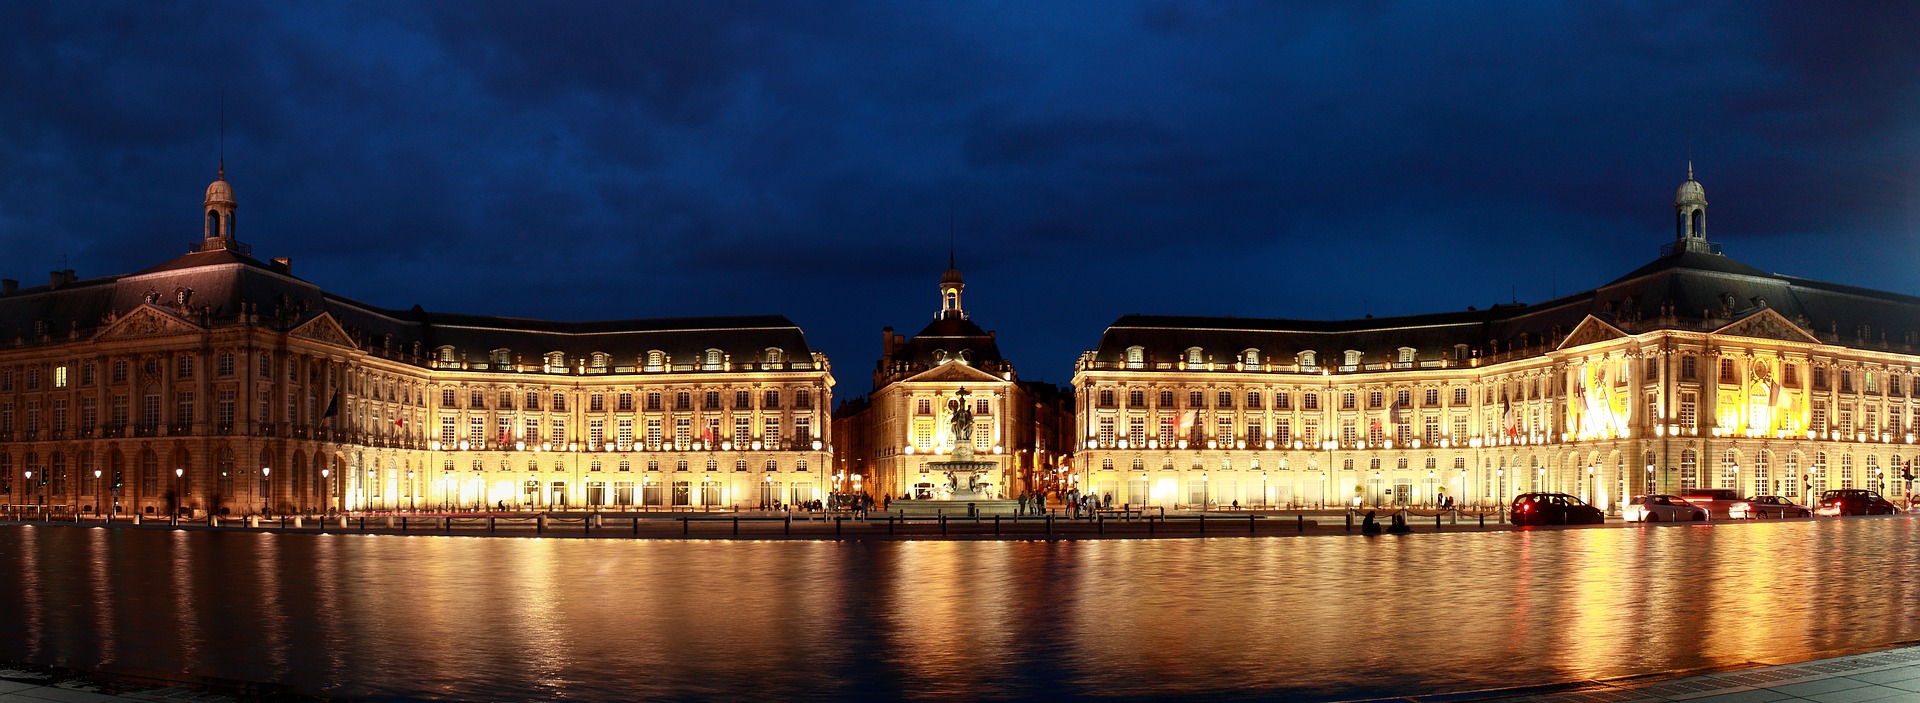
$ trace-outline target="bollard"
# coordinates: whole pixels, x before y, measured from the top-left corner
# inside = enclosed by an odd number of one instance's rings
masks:
[[[543,534],[547,525],[548,517],[546,514],[541,514],[536,517],[536,534]]]
[[[944,536],[947,534],[947,519],[942,511],[939,517],[940,534]]]
[[[1155,534],[1155,525],[1154,516],[1149,514],[1146,517],[1148,528],[1149,535]]]
[[[247,527],[257,529],[260,525],[258,516],[248,516],[247,521]]]
[[[451,533],[451,516],[446,516],[448,517],[443,518],[444,522],[444,531],[449,534]]]
[[[836,515],[834,519],[835,527],[835,535],[839,537],[842,533],[842,516]]]
[[[591,535],[591,530],[594,525],[594,520],[590,519],[583,519],[583,535]]]
[[[1203,512],[1199,516],[1199,532],[1203,535],[1205,532],[1205,522],[1206,516]]]
[[[1104,534],[1104,516],[1099,516],[1096,518],[1097,534]]]
[[[1350,510],[1346,512],[1346,531],[1351,532],[1353,528],[1353,512]]]
[[[1251,534],[1255,532],[1255,516],[1249,514],[1249,533]]]
[[[632,517],[632,533],[636,536],[639,532],[639,521],[637,516]]]
[[[134,513],[132,516],[132,524],[137,526],[142,523],[142,516],[138,513]]]
[[[1000,521],[1001,516],[996,514],[994,517],[994,533],[996,536],[1000,535]]]
[[[1297,515],[1297,523],[1299,532],[1304,533],[1304,513]]]
[[[1053,516],[1050,512],[1046,514],[1046,519],[1045,534],[1051,535],[1051,526],[1053,522]]]
[[[599,512],[592,515],[593,526],[595,529],[604,527],[603,517]]]
[[[219,519],[217,516],[210,513],[208,516],[207,526],[212,527],[219,527]]]
[[[894,516],[887,515],[888,533],[891,536],[895,534],[895,527]]]
[[[1479,526],[1484,529],[1485,523],[1485,513],[1479,513]]]
[[[739,534],[739,518],[736,514],[732,519],[732,534],[736,536]]]
[[[689,534],[689,519],[683,515],[681,518],[683,525],[683,535]]]
[[[1435,518],[1435,522],[1436,532],[1440,531],[1441,527],[1441,514],[1436,512]]]
[[[400,518],[400,530],[404,532],[407,528],[408,522],[408,518],[404,516]],[[389,521],[389,527],[392,527],[392,519],[390,516]]]
[[[791,535],[792,520],[792,516],[791,512],[788,512],[785,517],[784,522],[784,534]]]
[[[487,521],[487,530],[490,534],[496,532],[496,523],[497,517],[493,516],[488,516]]]

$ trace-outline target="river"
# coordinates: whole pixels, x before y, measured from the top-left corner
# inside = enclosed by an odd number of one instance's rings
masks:
[[[0,659],[126,673],[159,673],[279,682],[315,695],[458,700],[844,698],[1337,700],[1392,694],[1448,692],[1734,664],[1920,639],[1920,588],[1912,577],[1920,523],[1899,517],[1419,535],[1049,541],[705,541],[286,534],[0,525],[0,617]]]

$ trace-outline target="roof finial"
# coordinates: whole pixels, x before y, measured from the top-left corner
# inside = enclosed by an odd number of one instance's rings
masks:
[[[218,178],[224,181],[224,88],[220,92],[219,117],[219,155]]]
[[[955,228],[953,211],[950,206],[949,219],[949,237],[950,241],[949,254],[949,269],[956,268],[955,261]]]
[[[1688,163],[1688,180],[1694,180],[1694,170],[1692,161],[1689,158]]]

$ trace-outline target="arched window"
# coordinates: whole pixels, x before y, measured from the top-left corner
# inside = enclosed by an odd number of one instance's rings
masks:
[[[763,363],[769,365],[776,365],[781,363],[783,358],[783,352],[777,348],[766,348],[763,354]]]
[[[207,213],[207,231],[206,236],[210,238],[216,238],[225,236],[221,221],[221,215],[217,210],[209,209]]]
[[[600,372],[604,372],[608,370],[611,360],[611,356],[603,352],[593,352],[590,356],[590,367],[594,370]]]
[[[1697,209],[1692,212],[1691,221],[1691,236],[1698,238],[1704,238],[1704,210]]]
[[[776,460],[767,460],[765,467],[765,471],[770,473],[780,471]]]
[[[722,352],[717,349],[707,349],[703,355],[702,370],[711,371],[720,370],[722,362],[723,356]]]
[[[1313,351],[1303,351],[1298,353],[1298,364],[1303,367],[1310,367],[1317,366],[1317,354]]]
[[[511,350],[506,348],[502,348],[493,350],[490,355],[492,363],[496,368],[504,368],[513,364],[513,355]]]
[[[1138,346],[1132,346],[1125,349],[1125,358],[1126,368],[1131,369],[1139,369],[1144,367],[1144,347]]]
[[[744,472],[749,471],[749,465],[747,460],[741,459],[736,461],[735,468],[735,472]]]
[[[1201,348],[1197,347],[1190,347],[1185,352],[1185,359],[1188,366],[1196,366],[1203,363],[1203,352]]]
[[[545,370],[548,372],[564,372],[567,368],[566,354],[558,350],[545,354]]]
[[[1681,464],[1680,468],[1681,474],[1681,489],[1686,492],[1699,488],[1698,463],[1697,453],[1692,449],[1684,449],[1681,454]]]
[[[651,350],[646,353],[645,367],[645,371],[650,372],[659,372],[665,370],[666,356],[664,352],[659,350]]]
[[[714,472],[718,470],[718,465],[717,460],[709,459],[706,463],[705,470],[709,472]]]
[[[1260,352],[1256,349],[1247,349],[1242,352],[1242,362],[1247,369],[1256,370],[1260,367],[1261,361]]]
[[[1362,362],[1363,352],[1356,350],[1346,350],[1344,353],[1344,365],[1349,366],[1358,366]]]

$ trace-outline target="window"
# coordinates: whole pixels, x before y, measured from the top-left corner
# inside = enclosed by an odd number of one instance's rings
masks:
[[[1684,449],[1681,455],[1681,487],[1683,491],[1690,491],[1700,488],[1698,472],[1698,458],[1694,449]]]
[[[1139,346],[1135,346],[1125,349],[1125,358],[1126,368],[1131,369],[1140,369],[1144,367],[1144,348]]]
[[[176,377],[180,379],[189,379],[193,377],[193,373],[194,359],[192,355],[191,354],[181,355],[176,359]]]
[[[1683,427],[1690,428],[1695,426],[1697,415],[1697,394],[1690,392],[1681,393],[1680,423]]]
[[[1735,366],[1733,359],[1727,358],[1722,358],[1719,364],[1719,381],[1722,383],[1732,383],[1736,382]]]
[[[1356,350],[1348,350],[1344,352],[1344,365],[1349,366],[1359,366],[1362,362],[1363,352]]]
[[[1204,407],[1204,394],[1200,391],[1189,391],[1188,407],[1197,409]]]
[[[1308,392],[1310,393],[1303,393],[1302,400],[1302,407],[1306,410],[1314,410],[1318,409],[1317,397],[1317,393]]]
[[[645,354],[644,370],[647,372],[659,372],[665,370],[666,358],[664,352],[657,350],[650,350]]]
[[[763,409],[772,410],[781,408],[781,396],[779,390],[765,390],[763,396]]]
[[[592,393],[589,397],[589,412],[605,412],[605,397],[603,393]]]
[[[486,406],[484,393],[479,390],[470,390],[469,408],[476,410],[484,410]]]
[[[1282,410],[1290,409],[1290,393],[1283,391],[1279,391],[1274,394],[1274,408]]]
[[[57,389],[68,388],[68,367],[64,366],[58,366],[53,369],[53,387]]]
[[[1341,410],[1352,410],[1356,408],[1356,393],[1349,391],[1342,393],[1341,400]]]
[[[1252,409],[1258,409],[1262,407],[1262,394],[1257,391],[1248,391],[1246,398],[1246,407]]]
[[[987,399],[979,399],[975,401],[974,415],[983,416],[991,415],[991,401]]]
[[[683,391],[676,394],[674,409],[678,411],[692,410],[691,393]]]
[[[1840,391],[1849,393],[1853,392],[1853,378],[1851,370],[1842,369],[1839,376]]]
[[[1242,363],[1247,369],[1254,370],[1259,370],[1261,363],[1259,350],[1254,349],[1247,349],[1242,352]]]
[[[219,377],[230,377],[234,375],[235,369],[235,355],[230,352],[221,352],[217,358],[217,372]]]
[[[721,351],[717,349],[707,349],[703,355],[702,370],[709,371],[716,371],[721,369],[723,355]]]
[[[1310,367],[1317,366],[1317,362],[1316,353],[1312,351],[1303,351],[1298,354],[1298,364],[1303,367]]]
[[[1423,406],[1430,407],[1438,406],[1440,401],[1440,396],[1439,389],[1427,389],[1424,394],[1424,399]]]
[[[1128,408],[1138,408],[1145,407],[1145,392],[1138,390],[1129,391],[1128,398]]]
[[[129,363],[124,360],[114,360],[110,368],[110,382],[117,384],[126,382],[129,374]],[[4,376],[4,386],[1,390],[11,390],[11,372],[7,372]],[[1920,383],[1920,377],[1916,377],[1916,381]]]
[[[1203,351],[1198,347],[1193,347],[1186,350],[1184,355],[1186,365],[1190,367],[1197,367],[1203,363]]]
[[[1233,401],[1233,395],[1231,391],[1220,391],[1217,395],[1217,408],[1231,408],[1234,406]]]
[[[721,409],[721,399],[719,391],[705,391],[703,395],[702,410],[717,410]]]
[[[1681,356],[1681,380],[1689,381],[1696,380],[1697,376],[1697,357],[1690,355]]]
[[[794,402],[793,407],[796,409],[809,410],[813,407],[811,391],[806,389],[800,389],[795,392]]]

